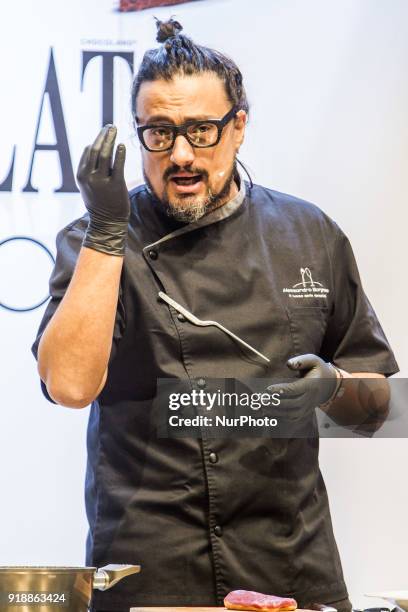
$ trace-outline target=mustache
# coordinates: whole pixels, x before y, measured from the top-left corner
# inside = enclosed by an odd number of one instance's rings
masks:
[[[193,175],[201,174],[200,175],[207,179],[209,178],[208,172],[204,169],[197,167],[192,167],[184,168],[174,165],[165,170],[163,175],[163,179],[167,182],[171,176],[180,172],[184,172]]]

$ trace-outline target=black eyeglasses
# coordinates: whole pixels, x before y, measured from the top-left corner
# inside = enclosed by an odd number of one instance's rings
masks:
[[[211,119],[198,121],[194,120],[190,120],[179,126],[168,124],[145,125],[137,128],[138,138],[146,150],[153,152],[160,152],[169,150],[173,148],[177,135],[183,135],[193,147],[202,148],[207,148],[217,145],[220,140],[223,128],[236,114],[239,110],[239,106],[235,106],[221,119]]]

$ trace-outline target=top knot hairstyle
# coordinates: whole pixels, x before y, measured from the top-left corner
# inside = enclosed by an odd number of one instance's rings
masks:
[[[166,22],[162,22],[155,17],[156,21],[157,33],[156,38],[157,42],[162,43],[171,38],[177,36],[181,32],[183,28],[179,22],[172,19]],[[169,42],[167,49],[171,47],[171,45]]]
[[[131,100],[132,108],[132,114],[135,114],[137,96],[142,83],[146,81],[153,81],[161,79],[170,80],[176,75],[191,75],[212,72],[216,74],[224,84],[227,96],[233,106],[237,105],[248,113],[249,107],[245,91],[241,72],[233,60],[221,53],[208,47],[197,45],[188,37],[181,33],[183,28],[178,21],[171,19],[165,22],[156,19],[157,33],[156,41],[162,43],[161,47],[146,51],[133,83]]]

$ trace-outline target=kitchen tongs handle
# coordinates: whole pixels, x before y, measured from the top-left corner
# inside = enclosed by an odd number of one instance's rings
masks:
[[[172,306],[175,310],[181,314],[188,320],[192,323],[199,326],[203,325],[203,322],[174,300],[165,293],[159,290],[158,294],[160,298],[168,304]]]
[[[216,321],[205,321],[201,320],[171,298],[165,293],[159,290],[158,296],[164,301],[185,317],[189,321],[194,324],[200,326],[215,326],[226,334],[245,347],[256,354],[267,362],[271,362],[267,357],[229,330]]]

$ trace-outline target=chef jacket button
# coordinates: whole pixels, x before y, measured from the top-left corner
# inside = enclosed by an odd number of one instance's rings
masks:
[[[185,322],[186,320],[186,319],[183,314],[179,313],[177,316],[178,320],[181,322]]]
[[[214,528],[214,534],[219,537],[222,535],[222,527],[220,525],[216,525]]]
[[[205,388],[206,386],[206,382],[204,378],[201,378],[197,379],[197,384],[199,388]]]
[[[150,250],[148,253],[150,259],[155,260],[158,258],[158,254],[156,250]]]
[[[215,452],[211,452],[209,456],[209,461],[214,464],[218,462],[218,456]]]

